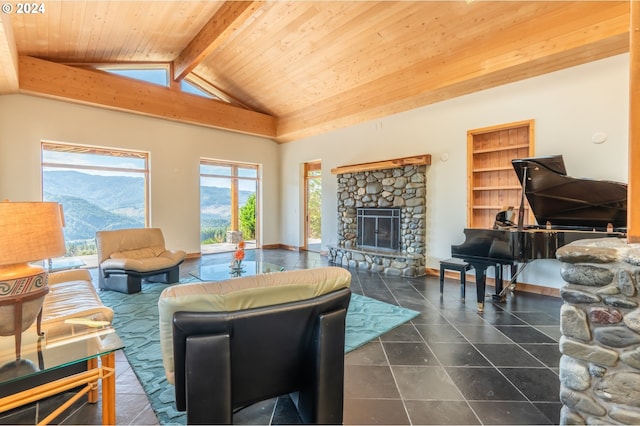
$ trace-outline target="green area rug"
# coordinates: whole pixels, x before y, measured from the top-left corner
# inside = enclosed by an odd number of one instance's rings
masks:
[[[175,410],[174,388],[166,380],[161,355],[159,338],[157,301],[161,291],[167,286],[160,284],[142,284],[142,293],[126,294],[109,291],[100,292],[100,296],[104,304],[112,308],[115,314],[113,324],[125,346],[124,353],[143,387],[161,424],[186,424],[186,414]],[[418,315],[417,312],[353,293],[346,321],[345,352],[349,352]]]

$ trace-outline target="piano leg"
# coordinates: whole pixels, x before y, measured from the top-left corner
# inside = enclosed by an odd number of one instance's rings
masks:
[[[477,302],[477,306],[478,312],[484,312],[484,304],[486,281],[486,273],[487,265],[473,265],[475,270],[476,278]]]
[[[500,294],[503,288],[503,264],[499,263],[495,265],[495,293],[493,296],[493,300],[498,302],[505,301],[501,298]]]
[[[468,261],[475,270],[476,276],[477,304],[479,313],[484,311],[484,304],[486,288],[486,269],[490,267],[495,267],[495,293],[492,297],[494,301],[500,302],[504,302],[506,298],[505,292],[503,288],[503,267],[507,265],[513,268],[514,262],[494,263],[489,263],[473,261]]]
[[[509,267],[509,275],[508,282],[506,287],[501,287],[499,294],[493,298],[499,297],[499,301],[503,302],[506,301],[508,291],[509,292],[514,293],[515,291],[517,279],[519,275],[524,269],[527,265],[527,263],[523,263],[519,269],[518,267],[518,263],[514,262],[504,264]]]

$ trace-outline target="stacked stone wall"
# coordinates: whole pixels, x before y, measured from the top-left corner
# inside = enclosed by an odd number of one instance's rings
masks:
[[[564,303],[561,309],[561,338],[559,344],[562,355],[559,368],[560,398],[563,405],[560,424],[640,424],[640,244],[627,244],[625,239],[611,238],[576,241],[557,250],[556,256],[563,263],[561,273],[566,285],[560,290]]]
[[[329,246],[329,260],[334,263],[349,266],[368,269],[391,274],[407,276],[415,276],[424,275],[425,259],[426,165],[415,165],[381,170],[339,174],[337,178],[338,215],[337,226],[337,246]],[[357,247],[357,209],[362,207],[371,208],[400,208],[400,248],[398,252],[393,253],[368,250]]]

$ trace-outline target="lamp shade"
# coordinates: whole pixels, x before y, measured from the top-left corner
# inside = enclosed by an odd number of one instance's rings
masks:
[[[63,256],[66,252],[62,228],[63,224],[62,212],[60,204],[52,202],[0,202],[0,266],[22,263]]]

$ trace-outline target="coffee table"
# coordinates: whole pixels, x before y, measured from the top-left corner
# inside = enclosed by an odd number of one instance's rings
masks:
[[[39,338],[34,326],[22,334],[22,352],[20,361],[15,360],[15,344],[13,335],[0,337],[0,388],[4,396],[0,397],[0,413],[73,389],[77,388],[77,393],[40,422],[48,424],[83,395],[87,394],[89,403],[97,403],[99,387],[102,393],[102,423],[108,425],[116,424],[115,389],[115,352],[125,346],[110,324],[97,321],[86,323],[72,321],[49,328],[43,328],[45,335]]]
[[[48,268],[49,272],[51,272],[63,270],[80,268],[85,266],[86,264],[81,258],[73,257],[61,257],[63,258],[48,259]]]
[[[282,271],[285,269],[283,266],[261,261],[245,261],[242,262],[242,269],[236,271],[231,269],[228,263],[221,264],[201,265],[198,271],[189,274],[201,281],[220,281],[241,276],[249,276]]]

